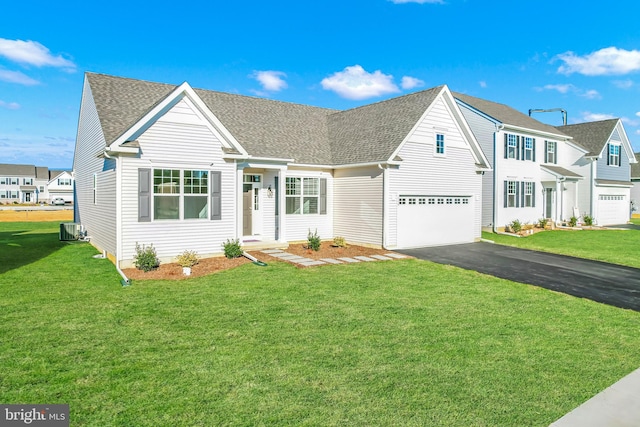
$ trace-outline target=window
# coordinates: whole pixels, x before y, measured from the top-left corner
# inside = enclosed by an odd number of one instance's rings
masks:
[[[183,179],[184,197],[184,218],[189,219],[206,218],[208,210],[208,172],[200,170],[185,170]]]
[[[435,204],[435,198],[429,198],[428,200],[428,204],[432,205]]]
[[[529,137],[523,137],[524,142],[523,147],[524,152],[523,155],[523,160],[526,160],[535,161],[534,148],[534,139]]]
[[[399,199],[399,205],[406,205],[406,198],[402,197],[400,198]]]
[[[71,186],[71,178],[59,178],[57,181],[58,185],[63,186]]]
[[[33,185],[33,178],[24,178],[23,181],[23,185]]]
[[[464,198],[463,200],[462,198],[462,203],[465,204],[469,204],[469,200],[468,198]]]
[[[179,219],[180,191],[180,171],[167,169],[154,169],[153,183],[154,205],[154,219]]]
[[[418,199],[418,204],[422,205],[426,204],[426,198],[422,198],[422,197]]]
[[[19,183],[19,179],[17,178],[8,178],[10,181],[10,185],[18,185]]]
[[[320,190],[321,182],[320,178],[310,178],[286,177],[286,191],[285,195],[286,201],[286,214],[316,214],[320,213],[320,201],[321,197]]]
[[[524,182],[522,183],[523,187],[523,197],[522,206],[525,207],[533,207],[534,205],[534,183],[532,182]]]
[[[608,159],[607,164],[609,165],[616,166],[620,166],[620,145],[614,144],[608,144],[609,146],[608,155]]]
[[[505,181],[506,190],[506,194],[505,207],[517,207],[517,200],[518,182],[514,181]]]
[[[518,136],[511,134],[505,134],[506,140],[505,154],[505,158],[516,159],[518,150]]]
[[[7,198],[7,192],[5,191],[0,191],[0,199],[4,199]]]
[[[442,134],[436,134],[436,154],[440,155],[444,155],[445,153],[445,142],[444,135]]]
[[[545,141],[546,148],[545,150],[546,154],[545,158],[545,162],[548,163],[556,164],[557,162],[557,147],[556,142],[552,141]]]
[[[13,199],[17,199],[19,195],[18,196],[18,191],[8,191],[8,197]]]
[[[9,179],[4,177],[0,177],[0,184],[6,185],[7,184],[8,184]]]
[[[45,191],[45,187],[44,186],[40,186],[39,188],[39,192],[42,193]]]
[[[444,198],[437,198],[437,204],[444,204]]]

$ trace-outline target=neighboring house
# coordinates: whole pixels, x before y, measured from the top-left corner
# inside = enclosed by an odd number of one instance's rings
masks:
[[[458,93],[453,93],[460,108],[491,164],[492,171],[484,173],[483,186],[482,226],[493,230],[502,229],[515,220],[525,223],[535,224],[542,218],[548,218],[555,222],[567,220],[577,212],[589,212],[588,188],[589,184],[584,175],[589,171],[589,162],[583,158],[587,150],[571,142],[571,137],[551,126],[540,122],[506,105]]]
[[[631,181],[633,185],[630,191],[631,200],[632,206],[632,214],[636,217],[640,216],[640,163],[636,162],[631,164]],[[636,161],[640,153],[635,153]]]
[[[600,121],[577,124],[558,127],[561,132],[571,136],[576,143],[588,150],[584,157],[590,164],[588,175],[589,191],[587,199],[590,204],[590,210],[583,210],[591,213],[598,225],[611,225],[627,223],[630,217],[631,197],[631,166],[637,163],[631,144],[627,137],[622,121],[618,118]]]
[[[50,173],[50,178],[47,185],[49,200],[52,200],[56,198],[60,198],[64,199],[66,203],[74,203],[74,197],[73,191],[74,183],[74,179],[71,172],[63,170],[52,170]]]
[[[346,111],[340,111],[192,88],[186,82],[177,86],[89,73],[85,75],[74,161],[76,184],[75,221],[85,226],[93,244],[122,267],[132,265],[136,244],[153,244],[162,260],[166,262],[185,250],[196,250],[202,257],[221,253],[225,241],[238,238],[247,246],[257,241],[264,245],[285,245],[294,241],[304,241],[315,229],[323,240],[341,236],[353,243],[382,246],[389,249],[471,242],[480,238],[481,174],[489,165],[446,85]]]
[[[33,165],[13,164],[0,164],[0,204],[15,203],[35,203],[47,201],[47,190],[46,186],[48,178],[48,167],[37,167]]]

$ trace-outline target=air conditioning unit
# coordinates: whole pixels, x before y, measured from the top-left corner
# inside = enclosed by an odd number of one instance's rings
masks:
[[[60,223],[59,241],[74,241],[79,239],[81,230],[81,225],[76,223]]]

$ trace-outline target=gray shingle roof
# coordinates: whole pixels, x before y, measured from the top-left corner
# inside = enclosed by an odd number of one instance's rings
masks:
[[[453,96],[461,101],[482,112],[488,116],[503,124],[549,133],[561,136],[566,136],[563,132],[552,126],[540,122],[506,105],[459,93],[454,92]]]
[[[442,90],[442,86],[376,103],[333,114],[329,118],[329,131],[334,165],[373,162],[389,159],[392,154]]]
[[[609,119],[607,120],[582,123],[558,127],[559,130],[573,137],[575,142],[590,151],[587,155],[598,155],[602,150],[612,133],[619,119]]]
[[[637,163],[632,163],[631,166],[631,178],[636,178],[640,179],[640,159],[639,162]],[[635,153],[636,161],[640,158],[640,153]]]
[[[419,92],[345,111],[341,111],[208,90],[194,89],[200,98],[246,150],[255,157],[292,158],[298,163],[334,165],[356,163],[386,161],[407,135],[438,94],[442,87]],[[174,90],[177,86],[91,73],[86,73],[87,78],[96,106],[107,145],[113,142]]]
[[[34,165],[14,164],[0,164],[0,176],[7,177],[16,177],[20,176],[31,177],[36,177],[36,169]]]
[[[546,169],[558,175],[570,178],[583,178],[583,176],[578,174],[574,172],[559,166],[545,165],[541,165],[541,168]]]

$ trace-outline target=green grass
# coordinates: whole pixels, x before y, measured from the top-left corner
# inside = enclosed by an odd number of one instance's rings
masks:
[[[640,314],[451,267],[415,260],[394,261],[300,269],[281,262],[260,268],[250,264],[211,276],[180,281],[138,281],[123,289],[113,266],[108,261],[91,258],[97,252],[87,244],[57,242],[57,224],[11,224],[0,224],[2,256],[5,270],[0,277],[0,403],[70,403],[72,426],[314,425],[483,426],[545,426],[640,366]]]
[[[640,225],[640,218],[632,218],[630,221],[634,224],[639,225]]]
[[[561,254],[640,268],[640,258],[638,254],[640,247],[640,230],[556,230],[542,232],[526,237],[521,238],[505,235],[483,232],[482,237],[500,244],[541,251]]]

